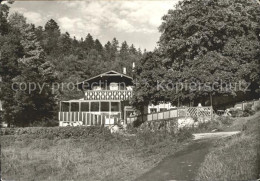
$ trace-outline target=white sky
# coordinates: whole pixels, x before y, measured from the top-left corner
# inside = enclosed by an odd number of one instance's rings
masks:
[[[144,1],[136,0],[132,1],[106,0],[101,1],[95,0],[97,1],[16,1],[14,4],[10,5],[10,12],[18,11],[26,17],[28,22],[34,23],[38,26],[44,26],[47,21],[52,18],[58,23],[62,32],[70,32],[71,37],[75,36],[79,39],[81,37],[85,38],[89,32],[94,38],[98,38],[103,45],[114,37],[118,39],[120,43],[125,40],[130,44],[133,43],[138,48],[152,50],[156,47],[160,35],[158,28],[161,23],[161,19],[163,15],[167,14],[168,10],[174,8],[174,5],[180,0],[156,0]]]

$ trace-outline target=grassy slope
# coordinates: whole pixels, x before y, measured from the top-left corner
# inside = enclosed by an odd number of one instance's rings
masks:
[[[83,139],[58,139],[54,140],[46,139],[36,139],[30,135],[22,135],[18,136],[10,135],[1,136],[1,142],[2,150],[1,154],[2,164],[2,173],[3,179],[10,180],[77,180],[132,180],[136,177],[142,174],[153,167],[166,156],[180,150],[184,144],[189,142],[178,143],[169,137],[147,135],[140,137],[124,137],[115,135],[111,135],[107,137],[91,137]]]
[[[196,179],[201,181],[212,180],[224,180],[228,181],[233,180],[249,180],[256,179],[260,168],[259,157],[260,155],[259,150],[260,118],[260,111],[253,116],[246,118],[238,118],[238,120],[234,122],[232,126],[226,130],[243,130],[241,134],[233,136],[232,137],[219,140],[215,143],[215,148],[207,155],[205,160],[200,169]],[[257,157],[257,153],[259,154]]]

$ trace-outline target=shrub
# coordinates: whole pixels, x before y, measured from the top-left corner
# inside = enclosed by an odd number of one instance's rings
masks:
[[[196,128],[196,131],[201,132],[207,131],[211,131],[216,129],[220,131],[221,129],[221,125],[220,121],[216,120],[213,120],[211,121],[199,123],[198,128]]]
[[[52,127],[59,126],[59,121],[55,120],[47,119],[46,120],[37,122],[35,122],[31,125],[29,126],[34,127]]]
[[[183,127],[185,128],[179,129],[179,131],[175,134],[175,138],[176,137],[178,142],[181,142],[189,139],[193,137],[192,132],[193,131],[189,128],[187,128]]]
[[[255,114],[255,112],[252,108],[253,104],[247,104],[245,107],[244,111],[243,112],[243,116],[245,117]]]
[[[109,130],[109,129],[102,127],[28,127],[26,128],[2,128],[1,131],[1,135],[30,135],[36,138],[41,138],[41,139],[45,138],[50,139],[54,139],[58,138],[62,139],[73,138],[84,138],[89,137],[95,135],[106,135],[106,136],[111,134]]]
[[[234,109],[230,109],[229,113],[230,113],[232,117],[239,117],[243,116],[243,111],[240,109],[232,108]]]
[[[260,101],[259,101],[251,108],[255,111],[260,111]]]
[[[132,127],[139,127],[141,125],[143,124],[141,123],[145,123],[139,118],[137,120],[133,121],[132,125],[134,126]]]
[[[230,117],[226,116],[221,116],[217,118],[217,121],[219,121],[223,124],[227,125],[231,125],[233,121],[234,120]]]
[[[133,126],[135,125],[131,124],[127,124],[126,131],[128,132],[126,133],[133,134],[137,133],[137,129],[139,129]]]

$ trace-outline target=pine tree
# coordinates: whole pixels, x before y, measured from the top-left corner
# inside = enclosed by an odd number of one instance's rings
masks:
[[[57,51],[58,40],[60,36],[60,29],[58,25],[55,20],[51,19],[45,24],[44,36],[43,43],[43,47],[45,51],[48,55],[50,54],[54,55],[54,56],[58,54]]]
[[[99,40],[97,38],[94,43],[94,46],[97,51],[101,53],[103,52],[103,47]]]
[[[8,33],[8,24],[7,19],[9,12],[9,7],[5,4],[4,4],[0,6],[0,26],[1,24],[0,29],[0,34],[3,35]]]
[[[135,55],[136,53],[137,55],[137,51],[133,44],[132,44],[129,49],[129,51],[130,53]]]
[[[88,33],[88,34],[85,39],[84,43],[85,49],[86,50],[89,52],[90,50],[94,48],[94,41],[92,36]]]
[[[0,50],[0,76],[2,80],[0,87],[0,100],[2,104],[4,110],[1,114],[1,120],[5,121],[9,126],[14,124],[14,114],[15,110],[14,105],[15,105],[14,98],[14,90],[12,90],[12,79],[18,75],[19,75],[18,63],[17,60],[23,56],[23,48],[20,42],[21,40],[21,35],[18,29],[10,25],[7,20],[7,17],[9,10],[8,6],[4,4],[0,8],[1,13],[0,14],[1,23],[4,22],[6,23],[1,24],[0,45],[1,45]],[[8,30],[7,32],[4,30]]]
[[[52,91],[51,83],[56,80],[52,64],[50,62],[46,62],[45,58],[45,54],[39,42],[38,42],[31,25],[28,25],[22,32],[22,39],[21,43],[24,49],[24,56],[19,61],[19,67],[21,74],[14,78],[13,82],[23,83],[28,88],[25,90],[18,89],[15,94],[14,98],[16,103],[15,108],[16,111],[15,116],[15,124],[21,126],[26,126],[34,124],[36,122],[42,122],[47,120],[53,118],[53,114],[55,109],[55,96]],[[40,89],[39,85],[44,86],[43,89]],[[36,82],[36,87],[31,85]],[[29,86],[33,90],[29,91]]]
[[[70,34],[67,32],[66,32],[59,37],[57,47],[61,53],[59,54],[62,54],[67,55],[71,53],[72,43],[72,39],[71,41]]]

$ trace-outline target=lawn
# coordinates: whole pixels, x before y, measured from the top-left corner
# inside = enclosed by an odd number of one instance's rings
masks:
[[[260,168],[260,162],[259,158],[260,154],[260,134],[260,112],[257,112],[256,114],[250,117],[244,118],[239,118],[226,130],[243,130],[240,134],[227,138],[218,140],[214,143],[215,147],[211,149],[211,151],[206,157],[204,162],[200,168],[196,180],[204,181],[213,180],[221,180],[225,181],[236,180],[255,180],[259,178]]]
[[[176,138],[165,133],[144,133],[133,136],[124,136],[115,134],[113,135],[107,132],[88,134],[81,136],[73,136],[64,132],[60,138],[53,130],[47,131],[42,135],[38,132],[20,129],[19,134],[13,133],[1,136],[1,156],[2,178],[6,180],[95,180],[132,180],[139,176],[153,167],[166,156],[174,153],[189,143],[189,139],[179,143]],[[60,133],[63,130],[59,128]]]

